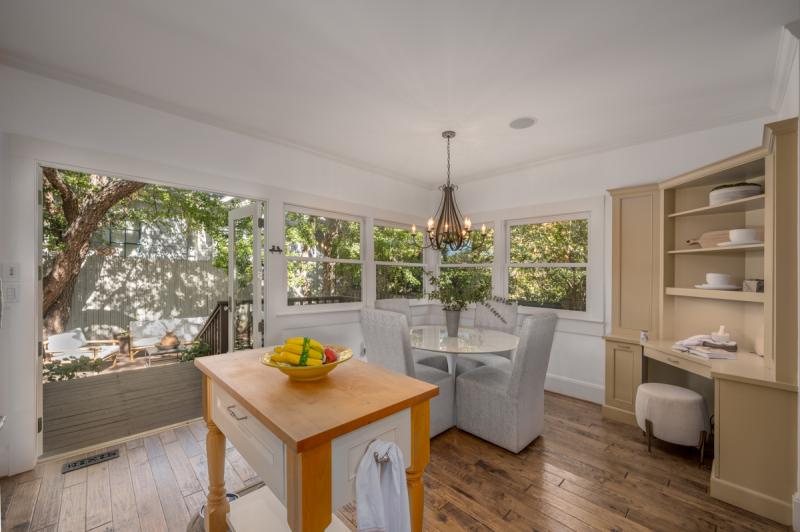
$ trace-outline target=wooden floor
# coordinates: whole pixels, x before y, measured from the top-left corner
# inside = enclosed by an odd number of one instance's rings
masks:
[[[709,469],[697,467],[695,452],[659,443],[649,455],[640,432],[635,428],[601,419],[599,406],[553,394],[546,394],[546,426],[544,435],[517,456],[453,428],[432,441],[431,461],[425,477],[426,497],[425,530],[468,530],[485,531],[534,530],[789,530],[775,523],[713,499],[707,496]],[[197,421],[190,425],[120,445],[121,458],[63,475],[59,471],[63,461],[43,463],[30,472],[1,480],[3,531],[183,531],[203,501],[207,485],[204,449],[205,427]],[[227,448],[226,481],[230,491],[239,491],[260,481],[234,448]],[[355,512],[351,504],[338,514],[353,527]]]

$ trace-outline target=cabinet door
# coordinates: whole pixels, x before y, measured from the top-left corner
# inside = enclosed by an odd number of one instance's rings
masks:
[[[605,399],[606,405],[611,406],[629,412],[634,413],[636,391],[642,379],[642,349],[640,345],[630,343],[606,341],[606,368]]]

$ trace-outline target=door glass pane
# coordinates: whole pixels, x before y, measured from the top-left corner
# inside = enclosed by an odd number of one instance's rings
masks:
[[[253,349],[253,343],[253,262],[253,220],[248,216],[234,221],[233,249],[234,255],[234,271],[232,272],[234,285],[233,305],[231,309],[233,322],[233,342],[234,350]]]

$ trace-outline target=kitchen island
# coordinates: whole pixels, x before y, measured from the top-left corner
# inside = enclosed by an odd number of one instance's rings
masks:
[[[195,359],[195,364],[203,374],[204,417],[208,426],[207,453],[209,488],[206,510],[206,531],[223,532],[229,524],[235,532],[266,529],[311,532],[340,529],[343,525],[333,515],[334,510],[355,499],[355,471],[368,445],[376,439],[396,442],[404,454],[412,525],[415,532],[421,530],[424,503],[422,477],[429,458],[429,400],[439,393],[436,386],[356,360],[343,364],[325,378],[314,382],[294,382],[275,369],[261,364],[260,359],[265,350],[259,349]],[[230,504],[225,496],[224,467],[226,436],[264,481],[266,486]]]

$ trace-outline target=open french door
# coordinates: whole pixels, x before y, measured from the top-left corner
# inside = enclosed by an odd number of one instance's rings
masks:
[[[234,351],[262,347],[265,329],[264,316],[264,263],[262,250],[264,229],[264,202],[254,202],[248,205],[231,210],[228,215],[228,258],[229,300],[228,325],[229,351]]]

